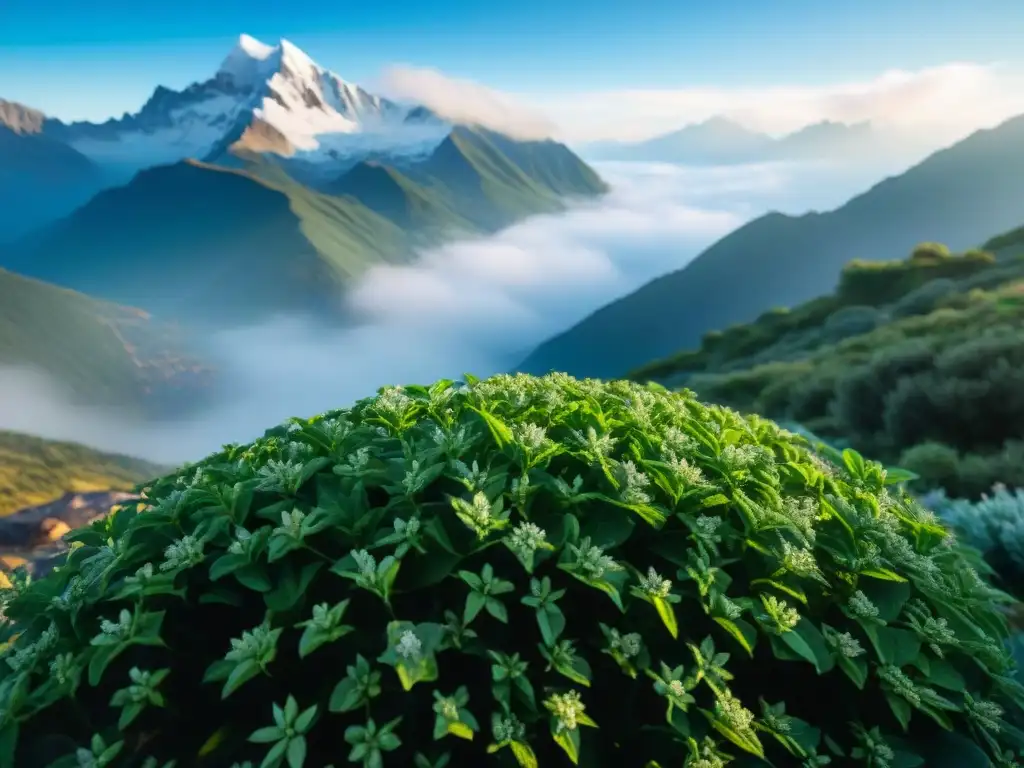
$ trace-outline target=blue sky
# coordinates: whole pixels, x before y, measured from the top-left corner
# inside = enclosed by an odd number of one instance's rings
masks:
[[[504,91],[541,94],[638,88],[761,87],[784,84],[809,86],[872,77],[890,68],[916,69],[952,61],[1020,61],[1019,34],[1024,28],[1023,0],[711,0],[510,0],[391,0],[385,1],[177,0],[171,2],[128,0],[0,0],[0,97],[29,103],[57,117],[99,119],[137,109],[158,83],[177,88],[210,75],[242,31],[270,43],[284,36],[348,80],[368,81],[392,62],[435,67],[450,75],[477,80]]]

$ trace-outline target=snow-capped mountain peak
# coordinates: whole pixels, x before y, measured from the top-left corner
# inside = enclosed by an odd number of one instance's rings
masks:
[[[418,105],[401,105],[368,92],[319,65],[299,47],[284,39],[271,46],[243,33],[211,79],[191,85],[179,92],[159,86],[140,112],[101,124],[79,123],[54,127],[74,148],[95,159],[132,168],[221,154],[248,137],[259,136],[258,146],[246,146],[250,151],[270,152],[315,163],[349,160],[368,154],[417,154],[434,148],[447,134],[451,127]]]
[[[218,75],[229,77],[238,85],[253,87],[266,80],[278,68],[281,57],[281,48],[265,44],[246,34],[242,34],[236,45],[223,61],[218,71]]]

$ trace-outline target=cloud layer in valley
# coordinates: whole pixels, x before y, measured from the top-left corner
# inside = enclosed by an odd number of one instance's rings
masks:
[[[614,189],[604,200],[560,215],[535,217],[492,237],[454,243],[426,253],[414,267],[376,267],[353,290],[350,301],[363,317],[363,324],[350,330],[329,332],[286,317],[265,326],[222,333],[210,342],[221,368],[223,387],[232,394],[225,404],[187,422],[141,426],[127,423],[113,414],[71,406],[52,383],[24,371],[0,370],[0,427],[61,439],[70,439],[167,463],[199,458],[227,442],[246,441],[291,415],[308,415],[346,405],[386,384],[426,382],[469,372],[482,376],[508,369],[545,338],[565,328],[608,301],[665,272],[682,266],[701,249],[749,218],[771,208],[794,211],[835,206],[869,180],[837,175],[828,169],[779,165],[694,169],[657,165],[608,164],[597,167]]]

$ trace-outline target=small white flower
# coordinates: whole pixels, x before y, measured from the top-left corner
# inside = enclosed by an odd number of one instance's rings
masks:
[[[176,540],[166,547],[164,551],[164,561],[159,568],[164,571],[190,567],[203,561],[204,542],[191,535],[186,535]]]
[[[367,578],[372,578],[376,576],[377,563],[374,557],[370,553],[365,550],[352,551],[351,555],[355,561],[360,574]]]
[[[411,630],[405,630],[401,636],[395,648],[397,654],[404,659],[408,661],[413,661],[418,658],[422,649],[422,643]]]
[[[576,566],[590,578],[596,580],[602,578],[607,571],[620,571],[624,568],[611,557],[605,554],[602,548],[591,545],[590,537],[584,537],[578,546],[569,543],[570,552],[577,558]]]
[[[620,492],[622,500],[629,504],[643,505],[650,503],[651,497],[644,489],[650,485],[650,479],[638,469],[632,460],[628,460],[619,464],[619,472],[622,478],[623,487]]]
[[[546,708],[553,713],[556,718],[556,732],[575,730],[578,726],[579,717],[584,713],[585,709],[578,691],[572,690],[564,694],[554,694],[544,703]]]
[[[523,558],[527,557],[544,544],[546,537],[546,532],[533,523],[529,522],[520,522],[511,532],[507,539],[508,546],[518,555]]]
[[[857,590],[850,598],[848,602],[849,609],[858,617],[869,620],[875,620],[883,624],[879,618],[879,610],[867,596],[861,590]]]
[[[672,582],[660,576],[653,567],[649,567],[647,575],[640,577],[640,589],[650,596],[664,599],[668,596],[672,587]]]
[[[133,621],[131,613],[126,609],[122,609],[118,616],[118,621],[114,622],[107,619],[102,619],[100,625],[100,634],[120,638],[124,638],[128,636],[131,630]]]

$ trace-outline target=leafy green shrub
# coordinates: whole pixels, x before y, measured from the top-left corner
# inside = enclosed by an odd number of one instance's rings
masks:
[[[636,384],[581,381],[557,374],[542,379],[520,376],[384,390],[350,408],[276,428],[250,445],[232,447],[152,484],[143,509],[125,508],[75,534],[67,565],[45,579],[3,593],[15,635],[0,672],[0,766],[224,766],[406,766],[557,765],[719,768],[734,754],[736,766],[851,765],[898,768],[1013,764],[1024,698],[1004,646],[1007,626],[988,587],[938,521],[898,487],[906,479],[848,451],[829,460],[771,422]]]
[[[836,343],[844,339],[870,332],[886,320],[886,315],[875,307],[860,305],[855,305],[841,308],[827,318],[822,328],[823,338],[826,343]]]
[[[874,356],[868,364],[854,369],[837,381],[835,404],[836,413],[850,435],[868,436],[884,431],[885,397],[900,379],[931,368],[934,357],[933,349],[926,339],[911,339],[899,345],[881,350]]]
[[[900,456],[899,465],[918,475],[921,488],[938,488],[953,492],[957,492],[960,464],[960,456],[955,448],[938,442],[928,441],[913,446],[904,450]]]
[[[961,499],[949,499],[942,490],[924,496],[922,501],[952,527],[965,543],[979,550],[988,562],[1001,576],[1006,587],[1019,594],[1024,592],[1024,489],[1010,490],[1006,486],[997,484],[976,503]]]
[[[913,262],[925,262],[942,261],[951,258],[951,253],[948,247],[942,243],[930,242],[923,242],[916,246],[912,251],[909,259]]]
[[[935,309],[941,300],[958,290],[958,283],[948,278],[938,278],[928,282],[908,293],[893,304],[890,310],[892,317],[901,318],[919,315],[926,315]]]
[[[920,478],[911,484],[911,488],[921,491],[940,489],[952,497],[978,499],[996,484],[1004,482],[1011,487],[1024,487],[1024,441],[1008,440],[999,450],[987,453],[959,452],[953,447],[939,442],[929,441],[905,449],[899,456],[898,464],[916,474]]]

